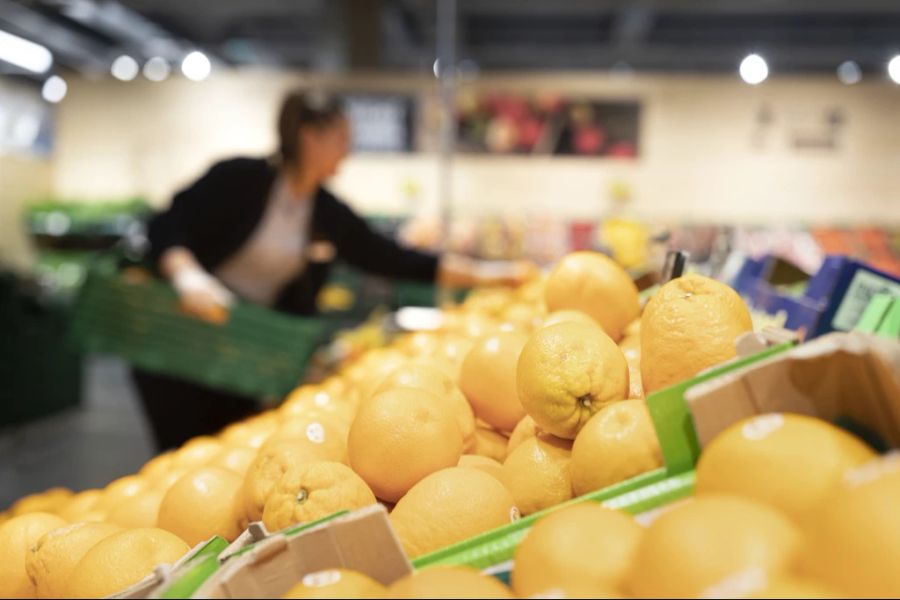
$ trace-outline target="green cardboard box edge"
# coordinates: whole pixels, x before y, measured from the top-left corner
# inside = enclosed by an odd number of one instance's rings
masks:
[[[228,541],[217,537],[201,549],[185,566],[184,570],[174,575],[173,580],[169,585],[158,597],[168,599],[191,598],[201,586],[220,569],[221,563],[218,556],[228,547]],[[307,530],[350,513],[346,510],[342,510],[315,521],[293,527],[274,534],[291,537],[302,533]],[[260,541],[245,547],[234,553],[232,557],[239,556],[252,550]]]

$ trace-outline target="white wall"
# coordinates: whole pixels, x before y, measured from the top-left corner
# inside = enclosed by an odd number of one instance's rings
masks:
[[[22,222],[23,211],[29,200],[49,196],[52,188],[52,172],[50,163],[41,158],[9,154],[0,156],[0,266],[12,266],[23,269],[29,266],[31,258],[31,249]]]
[[[461,156],[455,160],[454,203],[461,214],[505,213],[595,217],[607,207],[612,181],[623,180],[633,188],[635,210],[654,217],[710,221],[900,222],[900,87],[881,81],[843,87],[831,77],[774,79],[754,88],[740,83],[735,77],[637,77],[625,80],[580,74],[482,77],[473,87],[530,90],[550,89],[593,96],[635,98],[643,101],[641,156],[637,161],[572,158]],[[274,146],[273,115],[282,92],[303,79],[295,75],[245,72],[220,74],[200,84],[177,79],[164,82],[72,81],[68,97],[60,106],[54,184],[60,196],[103,197],[144,194],[157,204],[166,204],[173,191],[201,173],[215,159],[236,154],[262,154]],[[409,208],[402,192],[411,180],[420,185],[423,204],[434,204],[437,192],[437,164],[433,154],[362,155],[349,158],[332,187],[363,211],[404,212]],[[820,131],[823,117],[829,109],[840,108],[847,121],[837,150],[793,149],[788,140],[800,130]],[[433,94],[434,79],[379,79],[360,77],[340,84],[353,89],[392,88]],[[769,106],[774,119],[762,146],[755,145],[756,115],[763,104]]]

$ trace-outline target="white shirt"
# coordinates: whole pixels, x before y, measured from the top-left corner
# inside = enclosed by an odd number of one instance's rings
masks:
[[[312,203],[311,198],[299,198],[293,194],[286,178],[279,176],[274,183],[263,215],[255,230],[237,252],[215,270],[214,275],[238,296],[262,305],[271,306],[284,286],[301,273],[304,268]]]

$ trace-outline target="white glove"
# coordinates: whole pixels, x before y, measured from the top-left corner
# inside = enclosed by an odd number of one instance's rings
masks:
[[[220,323],[227,321],[228,317],[228,309],[234,304],[235,296],[215,278],[202,269],[190,267],[183,267],[176,272],[172,278],[172,284],[178,294],[183,309],[190,314],[211,322]]]

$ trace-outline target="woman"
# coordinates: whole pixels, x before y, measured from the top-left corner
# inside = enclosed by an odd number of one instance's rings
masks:
[[[278,121],[279,148],[275,157],[268,159],[238,158],[217,163],[200,179],[174,197],[171,207],[152,221],[149,227],[150,257],[161,274],[171,281],[186,311],[212,322],[223,322],[235,297],[294,314],[313,314],[316,296],[327,278],[330,263],[334,256],[370,273],[398,279],[434,281],[447,285],[467,285],[497,282],[498,277],[479,277],[478,265],[462,257],[430,255],[404,248],[371,230],[363,220],[322,186],[334,174],[349,151],[350,130],[339,101],[325,94],[295,92],[285,97]],[[136,370],[132,373],[160,449],[175,447],[195,435],[213,432],[257,410],[257,401],[167,377]]]

